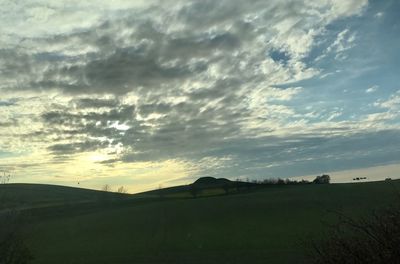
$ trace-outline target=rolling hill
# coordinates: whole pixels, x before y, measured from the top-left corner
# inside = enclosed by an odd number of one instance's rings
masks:
[[[109,193],[105,194],[104,192],[93,190],[54,185],[36,184],[0,184],[0,210],[5,209],[25,209],[41,207],[47,207],[52,206],[78,203],[93,202],[97,201],[105,195],[116,198],[124,197],[126,198],[130,195],[125,195],[114,193]]]
[[[35,257],[34,263],[202,263],[307,263],[305,256],[305,242],[310,238],[320,239],[327,229],[325,222],[335,222],[338,216],[335,212],[339,211],[351,216],[362,216],[374,209],[387,207],[398,203],[399,181],[352,184],[276,186],[232,195],[207,196],[196,199],[168,198],[135,198],[135,194],[128,199],[114,199],[111,203],[100,200],[89,204],[59,205],[38,210],[33,208],[29,214],[24,233],[28,245]],[[15,195],[20,193],[23,198],[35,193],[34,188],[55,188],[53,192],[49,190],[45,200],[50,202],[66,200],[95,199],[98,192],[49,186],[36,186],[21,185],[11,186]]]

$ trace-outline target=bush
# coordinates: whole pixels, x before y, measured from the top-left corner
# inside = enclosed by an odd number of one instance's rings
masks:
[[[313,183],[318,184],[329,184],[330,182],[330,176],[328,175],[323,175],[321,176],[317,176],[313,181]]]
[[[21,222],[15,213],[3,213],[0,217],[0,264],[24,264],[29,263],[29,261],[33,259],[32,255],[27,247],[23,241],[20,232]]]
[[[327,240],[318,243],[313,241],[312,245],[313,251],[311,255],[311,263],[320,264],[335,264],[339,263],[344,264],[395,264],[400,263],[400,209],[393,209],[374,213],[367,218],[363,218],[357,220],[341,215],[341,219],[339,223],[330,234]]]

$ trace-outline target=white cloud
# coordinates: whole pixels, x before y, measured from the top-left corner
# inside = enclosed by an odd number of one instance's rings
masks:
[[[384,15],[384,13],[383,12],[379,12],[375,14],[375,17],[379,19],[383,17]]]
[[[379,88],[379,86],[378,85],[374,85],[372,86],[365,90],[367,91],[364,92],[368,93],[372,93],[376,92]]]
[[[331,121],[338,117],[340,117],[343,113],[339,111],[333,111],[333,113],[332,111],[327,119],[327,121]]]
[[[119,0],[115,1],[99,1],[101,0],[85,1],[72,0],[66,1],[44,0],[36,0],[27,2],[0,0],[0,24],[2,25],[3,35],[10,35],[17,36],[21,39],[28,37],[42,37],[54,34],[67,34],[73,31],[87,29],[113,16],[117,16],[119,11],[129,9],[142,9],[148,7],[158,1],[144,1],[140,0],[130,1]]]
[[[305,60],[316,44],[316,40],[324,31],[326,26],[336,19],[359,14],[366,5],[367,1],[263,1],[255,0],[251,3],[240,1],[177,1],[173,3],[163,3],[146,10],[154,2],[134,1],[113,1],[105,2],[97,1],[59,1],[9,2],[1,7],[9,12],[0,18],[0,24],[6,25],[2,40],[9,50],[0,50],[0,87],[2,95],[22,97],[21,102],[5,111],[9,123],[17,114],[19,123],[14,132],[0,138],[1,148],[10,151],[40,149],[47,158],[70,156],[75,159],[75,155],[86,158],[89,154],[103,162],[108,157],[111,165],[118,165],[115,174],[126,176],[122,171],[131,165],[150,160],[163,160],[186,156],[189,163],[176,165],[174,180],[179,180],[206,169],[207,164],[215,168],[221,168],[232,161],[225,160],[226,154],[217,153],[227,145],[232,144],[233,152],[241,152],[240,139],[255,140],[265,136],[267,146],[269,137],[293,137],[303,135],[318,137],[346,135],[377,127],[370,124],[387,120],[378,115],[366,117],[362,120],[337,122],[337,117],[344,115],[345,110],[328,106],[323,110],[308,108],[308,102],[295,103],[310,95],[306,88],[288,84],[318,76],[322,71]],[[342,54],[355,45],[356,35],[347,28],[338,33],[328,52]],[[102,175],[111,171],[98,164],[85,170],[96,169]],[[52,167],[52,174],[68,165],[76,164],[76,160]],[[162,182],[155,174],[151,174],[152,180]],[[273,51],[278,54],[277,59],[272,58]],[[196,158],[202,165],[194,166]],[[3,133],[9,128],[0,128]],[[394,103],[380,102],[385,105]]]
[[[392,94],[388,100],[378,100],[374,105],[379,107],[388,109],[391,111],[398,113],[398,111],[400,108],[400,91],[399,89],[396,93]]]
[[[347,28],[342,31],[338,33],[335,40],[316,60],[319,61],[326,57],[328,54],[333,53],[336,60],[344,60],[348,57],[347,56],[345,52],[355,47],[356,34],[355,33],[351,33],[349,29],[348,30]]]
[[[360,14],[367,5],[368,4],[368,0],[355,0],[351,1],[333,0],[329,0],[327,1],[331,4],[332,14],[334,18],[340,17],[344,17],[352,15],[356,15]]]

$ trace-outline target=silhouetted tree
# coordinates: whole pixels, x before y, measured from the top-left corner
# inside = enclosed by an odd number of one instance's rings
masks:
[[[286,182],[282,179],[280,178],[277,180],[277,184],[280,185],[284,185],[285,183]]]
[[[117,193],[124,194],[128,193],[127,192],[127,190],[124,186],[120,186],[117,191]]]
[[[310,182],[306,180],[303,179],[298,183],[303,184],[309,184]]]
[[[318,184],[329,184],[330,182],[330,177],[329,175],[325,175],[325,174],[321,176],[317,176],[313,181],[313,183]]]
[[[112,190],[111,186],[109,184],[105,184],[102,188],[101,190],[105,192],[111,192]]]
[[[262,184],[267,185],[273,185],[277,183],[277,180],[272,178],[268,178],[270,179],[264,179],[262,182]]]
[[[106,203],[110,202],[114,198],[111,193],[112,191],[112,189],[110,185],[109,184],[105,184],[101,189],[102,192],[99,192],[99,196],[98,197],[100,202]]]
[[[3,171],[1,175],[0,173],[0,184],[5,184],[9,183],[9,182],[11,178],[11,173],[9,172]]]

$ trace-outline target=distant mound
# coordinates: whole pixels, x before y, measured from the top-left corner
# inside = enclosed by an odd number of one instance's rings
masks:
[[[212,177],[202,177],[198,179],[193,183],[193,185],[210,186],[218,186],[226,184],[230,184],[231,182],[230,180],[223,178],[217,178],[219,179]]]

